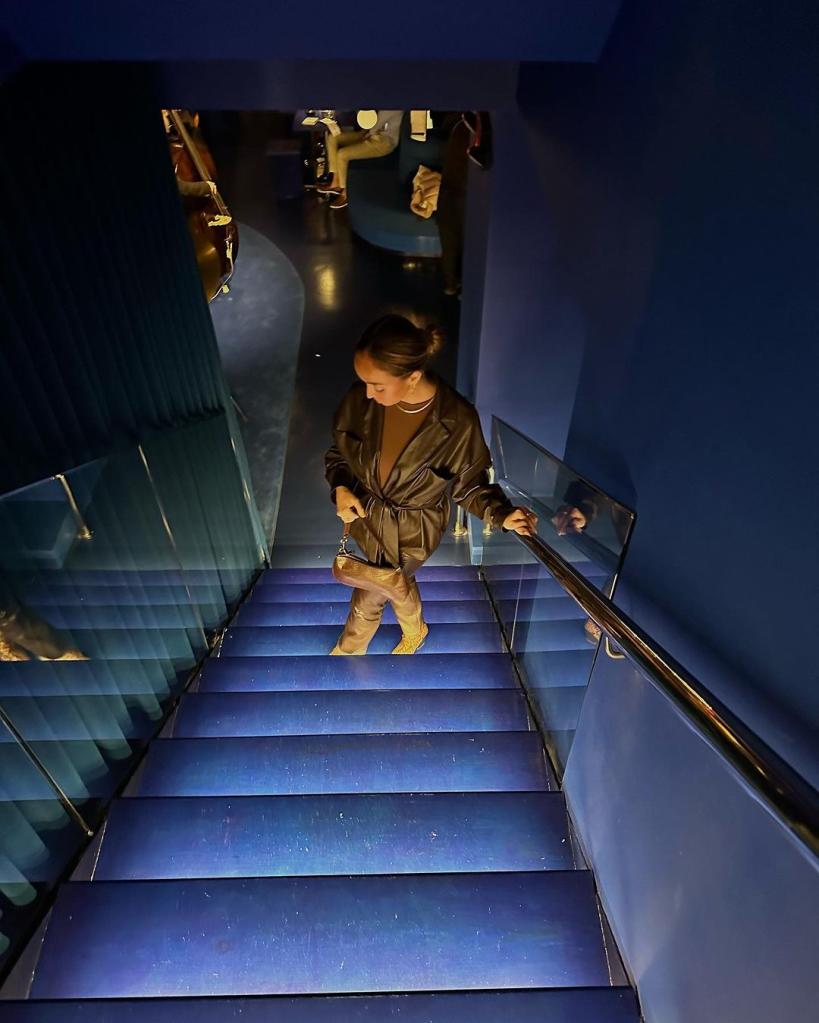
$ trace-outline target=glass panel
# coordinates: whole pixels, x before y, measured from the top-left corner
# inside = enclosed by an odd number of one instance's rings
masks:
[[[587,480],[555,456],[537,445],[497,418],[492,419],[492,450],[498,481],[515,501],[532,507],[539,515],[539,534],[565,559],[594,580],[596,586],[610,595],[633,527],[634,513]]]
[[[0,724],[0,963],[29,932],[47,890],[58,880],[85,840],[85,830],[59,800],[57,785],[92,830],[99,822],[108,800],[122,787],[197,662],[208,650],[207,630],[218,629],[265,559],[252,500],[244,480],[226,416],[222,415],[154,437],[142,447],[86,464],[66,474],[0,497],[0,707],[10,727]]]
[[[582,704],[599,645],[599,631],[529,550],[511,534],[495,533],[483,544],[482,569],[525,685],[540,728],[558,774],[563,774]],[[634,520],[633,513],[577,474],[565,464],[497,419],[493,421],[492,448],[498,481],[514,502],[533,508],[538,515],[540,538],[603,593],[612,594]]]
[[[0,499],[0,706],[19,733],[92,828],[100,818],[104,805],[125,779],[160,723],[170,700],[180,691],[190,670],[207,649],[198,609],[190,604],[189,591],[140,455],[136,450],[89,463],[56,480],[44,481]]]
[[[76,855],[86,839],[84,831],[69,814],[53,788],[1,721],[0,724],[0,973],[12,959],[36,923],[43,900]]]
[[[226,415],[222,414],[148,438],[143,448],[158,496],[175,538],[177,554],[191,584],[194,599],[209,630],[218,627],[240,599],[265,559],[252,496],[241,471]]]

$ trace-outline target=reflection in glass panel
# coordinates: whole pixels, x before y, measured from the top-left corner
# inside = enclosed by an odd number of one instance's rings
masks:
[[[86,840],[85,833],[67,812],[54,790],[0,721],[0,972],[36,922],[43,900]]]
[[[137,449],[78,467],[58,481],[47,480],[0,499],[0,705],[12,724],[92,827],[105,803],[120,786],[161,721],[170,699],[180,691],[187,675],[207,646],[198,610],[190,604],[187,584]]]
[[[600,640],[599,630],[533,554],[511,534],[495,534],[484,544],[482,569],[556,770],[561,774],[567,759]],[[531,507],[539,516],[539,537],[601,592],[612,594],[633,523],[634,514],[577,474],[558,459],[495,418],[492,437],[493,457],[499,482],[515,503]]]
[[[600,589],[610,595],[633,527],[634,513],[601,490],[546,450],[530,441],[507,424],[495,418],[492,429],[492,450],[498,481],[516,502],[530,505],[539,515],[539,533],[563,558],[583,572],[586,565],[604,570],[607,577]],[[508,458],[510,450],[515,457]]]
[[[265,554],[254,528],[255,506],[246,481],[242,476],[226,416],[223,414],[183,426],[171,432],[158,434],[145,441],[144,450],[157,491],[175,538],[177,555],[191,585],[195,602],[208,629],[221,624],[245,591],[255,573],[264,563]]]

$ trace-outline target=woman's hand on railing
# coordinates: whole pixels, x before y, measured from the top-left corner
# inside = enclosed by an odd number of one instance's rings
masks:
[[[529,509],[522,507],[516,507],[504,520],[502,524],[503,529],[513,531],[522,536],[532,536],[536,535],[536,529],[538,520],[536,515]]]
[[[342,486],[338,486],[335,492],[336,514],[344,523],[352,523],[355,519],[365,517],[366,512],[361,502],[349,488]]]

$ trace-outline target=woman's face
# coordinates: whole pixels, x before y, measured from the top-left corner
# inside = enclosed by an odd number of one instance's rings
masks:
[[[401,377],[396,377],[377,365],[367,353],[357,353],[354,358],[354,367],[356,374],[366,385],[366,393],[368,398],[383,406],[390,406],[402,401],[411,401],[412,389],[421,377],[421,373],[417,372]]]

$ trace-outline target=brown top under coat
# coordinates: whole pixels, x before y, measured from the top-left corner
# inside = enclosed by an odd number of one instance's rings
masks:
[[[402,411],[398,404],[385,407],[383,421],[379,465],[379,479],[382,489],[398,459],[429,414],[432,403],[417,403],[400,402],[409,410],[420,408],[424,411],[414,412]],[[427,404],[427,409],[422,407]]]

